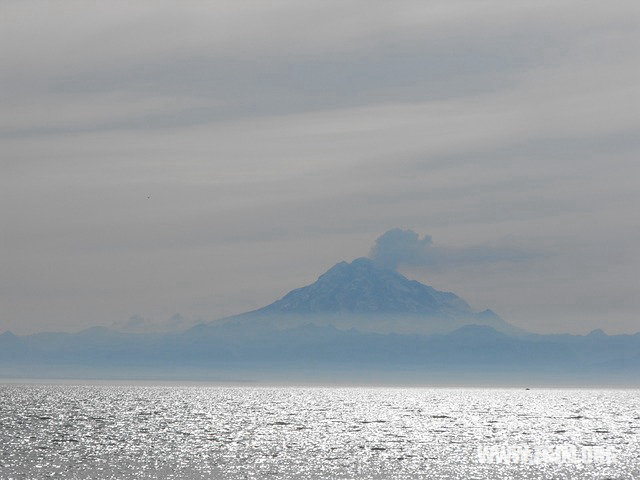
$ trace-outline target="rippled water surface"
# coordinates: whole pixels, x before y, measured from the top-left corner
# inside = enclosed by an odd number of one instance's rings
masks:
[[[0,479],[29,478],[99,479],[144,478],[196,479],[331,478],[381,478],[504,479],[511,478],[640,479],[640,391],[634,390],[319,388],[270,388],[199,386],[45,385],[0,384]],[[539,445],[573,444],[615,447],[620,454],[612,465],[575,464],[511,465],[480,464],[477,455],[477,446],[498,444]]]

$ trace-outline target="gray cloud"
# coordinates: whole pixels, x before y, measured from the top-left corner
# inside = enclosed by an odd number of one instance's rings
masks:
[[[53,9],[49,3],[27,0],[2,3],[0,19],[0,216],[3,220],[0,242],[0,328],[24,332],[106,325],[139,311],[144,318],[168,318],[178,310],[187,318],[212,319],[262,306],[297,286],[310,282],[337,261],[362,255],[362,247],[392,225],[408,225],[435,238],[413,276],[440,288],[455,291],[475,305],[496,309],[512,322],[534,329],[585,331],[605,326],[608,332],[636,330],[640,296],[636,295],[640,232],[635,220],[640,190],[638,107],[640,100],[640,51],[636,46],[640,19],[636,0],[606,3],[488,0],[388,2],[353,1],[216,2],[214,6],[190,2],[62,2]],[[511,261],[528,252],[537,252],[526,263]]]
[[[425,234],[421,239],[417,233],[409,229],[405,230],[394,228],[386,232],[377,238],[369,254],[370,258],[389,268],[395,269],[400,266],[407,266],[426,267],[431,270],[439,270],[444,268],[485,263],[522,261],[534,257],[534,253],[512,247],[499,247],[480,245],[461,247],[447,247],[434,244],[431,236]]]

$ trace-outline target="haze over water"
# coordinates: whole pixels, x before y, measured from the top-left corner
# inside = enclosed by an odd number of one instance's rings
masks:
[[[39,478],[89,479],[144,478],[192,479],[339,478],[413,478],[470,479],[545,478],[581,479],[634,478],[640,474],[640,397],[637,390],[500,389],[442,388],[333,388],[182,386],[81,385],[5,384],[0,386],[0,477],[4,479]],[[603,446],[617,450],[617,460],[609,465],[582,464],[502,465],[478,463],[477,446],[504,445],[550,445]]]

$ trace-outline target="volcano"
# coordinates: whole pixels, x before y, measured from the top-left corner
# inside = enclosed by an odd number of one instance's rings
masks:
[[[319,277],[313,284],[292,290],[282,298],[260,309],[223,319],[222,322],[250,326],[266,325],[282,328],[288,328],[310,324],[321,325],[332,325],[338,328],[355,328],[361,331],[381,333],[446,333],[468,324],[486,325],[505,333],[513,334],[522,332],[502,319],[491,310],[474,311],[468,303],[454,293],[441,291],[411,279],[364,256],[349,263],[343,261],[335,265]]]

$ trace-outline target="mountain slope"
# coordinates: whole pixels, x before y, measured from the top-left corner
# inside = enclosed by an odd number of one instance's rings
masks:
[[[459,312],[471,312],[469,305],[453,293],[437,291],[431,287],[409,279],[398,273],[380,266],[366,258],[359,258],[350,263],[340,262],[319,277],[315,283],[289,292],[285,297],[255,312],[258,313],[295,313],[299,314],[320,313],[343,313],[360,314],[383,313],[415,313],[431,315],[443,315]]]
[[[520,331],[503,320],[490,310],[478,313],[473,311],[465,301],[451,292],[444,292],[410,279],[367,258],[359,258],[350,263],[340,262],[323,274],[313,284],[293,290],[279,300],[263,308],[223,320],[250,325],[258,322],[282,328],[290,328],[311,323],[319,325],[332,325],[342,328],[356,328],[363,331],[383,333],[430,333],[451,331],[463,325],[471,323],[486,325],[507,333],[520,333]]]

